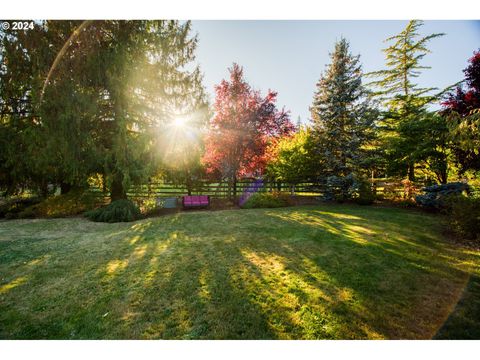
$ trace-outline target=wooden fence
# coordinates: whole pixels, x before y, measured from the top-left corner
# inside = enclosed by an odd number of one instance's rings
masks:
[[[165,197],[184,196],[188,194],[188,189],[184,186],[165,182],[163,183],[154,183],[143,185],[137,185],[131,186],[127,193],[129,197],[139,198],[146,197]],[[208,195],[212,197],[216,197],[223,198],[227,196],[229,191],[229,187],[227,183],[211,183],[205,182],[191,189],[191,195]],[[321,188],[311,183],[303,183],[295,185],[295,193],[301,195],[306,195],[317,196],[323,192]],[[291,192],[292,188],[291,185],[284,183],[265,182],[263,187],[258,190],[260,192],[268,192],[276,190],[282,192]],[[251,185],[252,181],[239,181],[236,186],[237,190],[237,195],[241,194]],[[91,188],[92,191],[102,196],[108,196],[108,193],[103,193],[99,188]]]
[[[140,199],[145,198],[168,197],[178,197],[188,195],[188,189],[184,186],[166,182],[159,182],[142,185],[137,185],[133,186],[127,191],[127,195],[131,198],[135,198]],[[289,193],[293,193],[299,196],[322,196],[325,191],[324,185],[308,182],[304,182],[293,185],[288,183],[270,182],[266,181],[261,189],[257,190],[260,192],[266,192],[277,191]],[[374,179],[372,182],[372,187],[377,195],[404,197],[406,193],[405,186],[399,182],[391,181],[387,179]],[[207,195],[218,198],[224,198],[228,196],[229,187],[227,183],[212,183],[204,181],[192,189],[191,195]],[[253,180],[242,180],[237,183],[237,196],[241,195],[252,183]],[[109,196],[109,193],[103,193],[99,188],[91,188],[91,191],[101,196]],[[424,185],[420,183],[415,183],[415,188],[419,190]]]

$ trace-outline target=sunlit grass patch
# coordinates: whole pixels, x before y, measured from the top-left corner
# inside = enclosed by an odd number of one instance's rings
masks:
[[[6,293],[8,291],[18,286],[23,284],[27,281],[27,277],[24,276],[22,277],[17,278],[10,282],[1,286],[0,289],[0,294]]]
[[[93,223],[83,219],[35,220],[18,220],[0,223],[0,338],[125,339],[175,338],[180,339],[329,339],[432,338],[452,314],[461,314],[456,306],[472,274],[479,274],[480,254],[447,244],[440,235],[440,217],[399,209],[339,205],[205,212],[191,212],[141,220],[134,223],[107,224]],[[467,315],[448,320],[448,334],[453,334]],[[471,320],[468,326],[479,326],[480,321]]]
[[[126,268],[128,264],[128,260],[111,260],[107,265],[106,269],[108,274],[113,274],[118,271],[122,270]]]

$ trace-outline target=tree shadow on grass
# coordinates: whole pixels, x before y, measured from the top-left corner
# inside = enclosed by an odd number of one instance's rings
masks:
[[[13,296],[0,304],[7,312],[0,316],[0,321],[6,330],[0,334],[4,338],[163,339],[273,339],[428,338],[435,332],[466,276],[465,271],[453,263],[461,255],[437,242],[434,231],[428,231],[429,222],[391,220],[383,215],[364,216],[358,213],[334,209],[327,211],[306,208],[271,211],[240,211],[188,214],[146,220],[114,227],[104,226],[82,235],[66,249],[59,243],[51,243],[48,248],[49,261],[26,273],[35,294],[25,292],[25,284],[6,294]],[[15,290],[25,297],[19,306],[15,303]],[[103,236],[96,239],[90,239],[100,228]]]
[[[276,338],[264,319],[261,312],[240,287],[231,283],[231,270],[241,258],[240,254],[227,246],[223,248],[224,239],[213,239],[212,243],[202,240],[192,228],[186,232],[176,216],[157,223],[150,220],[126,226],[117,231],[110,231],[89,250],[76,248],[69,254],[54,246],[50,251],[51,265],[30,271],[29,285],[38,288],[43,287],[35,298],[29,294],[20,308],[12,301],[1,304],[2,310],[8,308],[8,314],[4,312],[0,322],[6,325],[2,338],[42,339],[127,339],[131,338],[198,339]],[[62,270],[65,281],[58,281]],[[70,264],[67,270],[63,265]]]
[[[285,218],[260,226],[253,222],[254,237],[250,229],[237,228],[226,238],[223,229],[210,228],[209,237],[218,240],[207,243],[194,241],[196,233],[185,227],[174,246],[181,248],[168,262],[175,262],[175,270],[168,284],[158,286],[168,294],[164,300],[176,304],[189,300],[170,312],[169,321],[154,321],[160,328],[146,331],[153,337],[222,338],[429,338],[449,305],[454,292],[462,285],[459,279],[465,273],[451,264],[434,259],[432,249],[442,249],[434,243],[431,247],[421,239],[411,238],[410,230],[401,227],[389,228],[394,234],[395,239],[370,240],[375,231],[388,225],[388,221],[381,221],[362,230],[361,218],[344,221],[321,214],[323,224],[297,224],[296,232],[305,238],[291,242],[288,233],[293,225]],[[317,236],[320,229],[320,235],[329,233],[326,246]],[[208,296],[201,297],[198,288],[203,286]],[[145,299],[156,299],[153,294]],[[200,275],[191,279],[191,273]],[[272,236],[272,228],[277,228]]]
[[[367,223],[362,217],[350,218],[347,223],[336,215],[323,212],[315,215],[310,212],[304,214],[298,213],[275,213],[269,214],[296,227],[299,233],[303,233],[305,240],[318,243],[318,250],[308,250],[302,255],[297,247],[291,255],[284,255],[287,264],[297,267],[297,274],[327,273],[330,285],[340,289],[348,289],[353,293],[354,303],[361,306],[357,309],[347,302],[340,302],[342,310],[348,309],[348,317],[353,317],[361,323],[369,325],[369,337],[378,335],[390,338],[430,338],[444,321],[452,306],[457,300],[469,275],[465,267],[461,268],[453,261],[449,262],[445,259],[457,260],[464,257],[460,250],[441,245],[428,234],[415,234],[415,223],[408,227],[393,227],[386,221],[369,218]],[[348,331],[348,323],[336,334],[343,338],[363,336],[360,331]],[[310,266],[298,268],[302,263],[297,260],[303,255]],[[386,238],[378,235],[388,230],[391,234]],[[424,222],[422,228],[429,224]]]

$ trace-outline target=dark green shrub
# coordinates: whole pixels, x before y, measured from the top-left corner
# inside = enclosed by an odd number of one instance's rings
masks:
[[[117,222],[128,222],[136,220],[141,218],[141,214],[139,208],[131,201],[126,199],[124,200],[119,200],[115,201],[104,207],[99,208],[91,211],[86,212],[84,215],[92,221],[112,223]]]
[[[37,197],[32,197],[28,198],[13,199],[8,201],[0,206],[0,218],[4,217],[7,219],[13,219],[18,218],[18,214],[25,210],[27,208],[35,204],[40,203],[41,199]]]
[[[364,180],[365,181],[358,181],[358,183],[356,193],[355,202],[360,205],[372,205],[375,199],[375,196],[372,190],[371,185],[369,182]]]
[[[325,192],[323,196],[325,200],[330,201],[335,200],[333,201],[342,202],[352,200],[361,205],[369,205],[373,203],[375,199],[374,193],[372,191],[370,182],[363,178],[357,176],[352,173],[344,177],[332,176],[328,177],[326,181]]]
[[[28,217],[35,217],[58,218],[78,215],[95,208],[102,204],[102,199],[96,196],[91,191],[80,189],[75,189],[65,194],[50,197],[43,201],[30,207],[25,215]]]
[[[448,206],[449,203],[448,198],[452,196],[457,196],[469,191],[469,187],[468,184],[459,182],[437,185],[426,187],[422,189],[424,193],[423,195],[419,195],[415,197],[415,201],[421,206],[426,208],[439,210],[444,209]]]
[[[354,187],[356,179],[352,173],[344,177],[334,176],[329,176],[326,180],[325,191],[323,196],[324,200],[331,201],[343,202],[349,200],[353,198]]]
[[[288,195],[278,193],[277,191],[272,193],[256,193],[251,195],[242,207],[246,209],[255,208],[271,208],[284,207],[289,205],[288,199]]]
[[[480,236],[480,198],[476,198],[461,196],[451,196],[448,200],[448,208],[449,226],[459,235],[469,239],[478,239]]]
[[[4,215],[4,217],[5,219],[10,220],[18,218],[18,213],[14,212],[9,212]]]
[[[36,215],[33,208],[31,207],[29,207],[25,209],[24,210],[17,214],[17,218],[22,219],[26,219],[35,218],[36,216]]]

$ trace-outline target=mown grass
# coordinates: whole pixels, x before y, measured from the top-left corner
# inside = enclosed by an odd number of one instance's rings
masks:
[[[0,222],[0,338],[7,339],[301,339],[429,339],[438,333],[447,319],[454,322],[445,334],[456,334],[455,330],[463,326],[450,314],[462,313],[456,306],[473,274],[479,274],[480,253],[451,246],[441,238],[439,217],[408,210],[347,205],[323,206],[182,213],[130,223],[102,224],[78,218],[72,219],[18,220]]]

